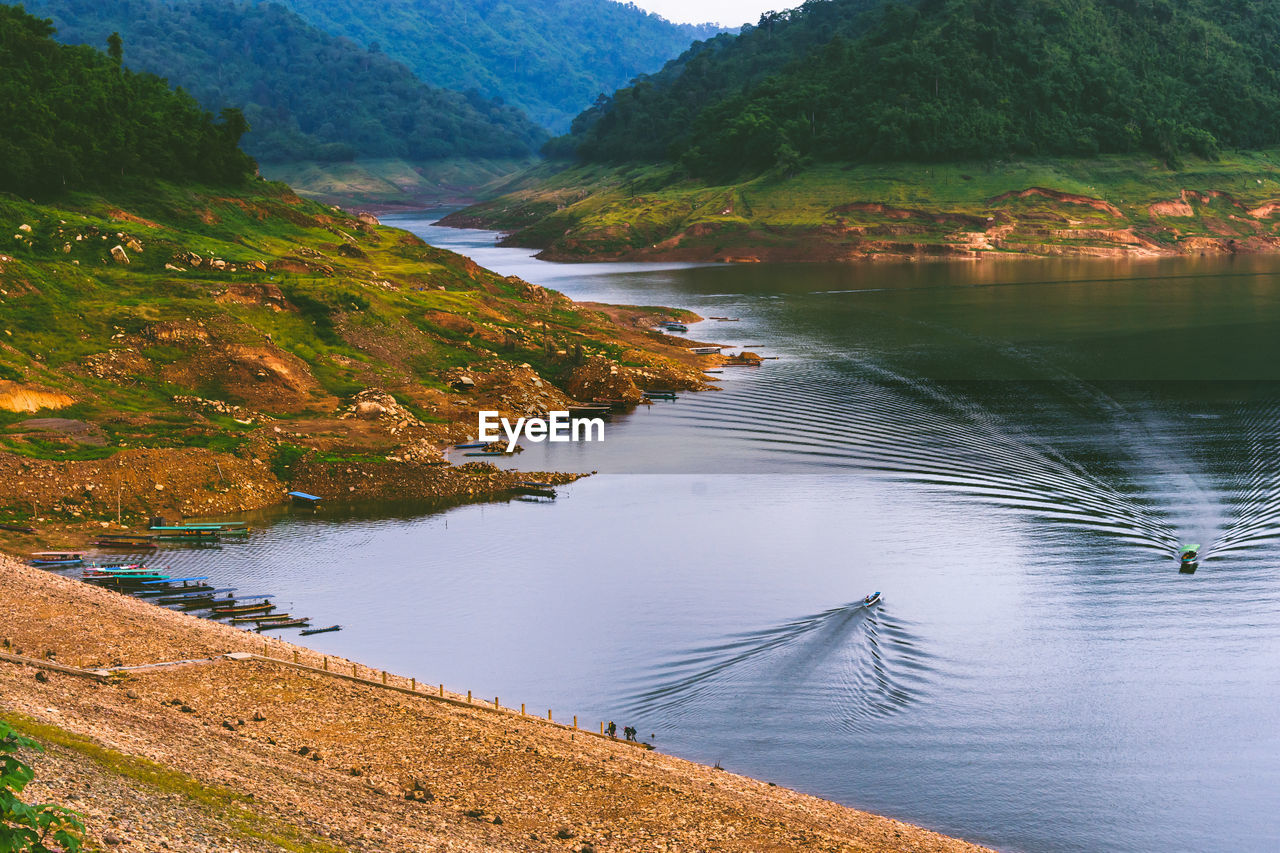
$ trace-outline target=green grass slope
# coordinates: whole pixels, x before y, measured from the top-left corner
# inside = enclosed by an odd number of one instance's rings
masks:
[[[413,161],[400,158],[363,158],[355,161],[333,162],[310,161],[262,164],[262,174],[270,179],[288,184],[301,195],[324,202],[368,209],[417,208],[432,204],[456,204],[490,196],[510,178],[536,165],[535,159],[490,159],[469,157],[424,161]]]
[[[560,171],[548,164],[525,175],[518,189],[453,215],[450,224],[489,227],[511,232],[510,243],[543,248],[548,258],[585,258],[845,260],[882,256],[933,256],[966,257],[1006,254],[1139,254],[1276,251],[1279,228],[1273,214],[1280,195],[1280,150],[1235,153],[1212,161],[1190,158],[1176,171],[1157,158],[1140,155],[1112,155],[1089,158],[1018,158],[938,164],[820,164],[790,174],[776,171],[727,183],[692,180],[679,167],[583,165]]]

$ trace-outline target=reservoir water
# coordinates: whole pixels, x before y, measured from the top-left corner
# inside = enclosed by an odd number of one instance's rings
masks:
[[[242,545],[161,555],[227,585],[276,592],[291,610],[346,630],[308,639],[311,647],[564,718],[632,725],[663,750],[1011,851],[1267,851],[1280,849],[1280,288],[1280,258],[818,266],[553,265],[493,244],[494,234],[433,228],[427,215],[388,218],[436,243],[580,300],[674,306],[740,321],[693,324],[689,338],[747,346],[776,360],[719,374],[721,389],[656,404],[610,422],[603,445],[526,445],[518,467],[601,472],[562,490],[558,501],[281,517]],[[1204,556],[1193,575],[1178,571],[1181,543],[1203,543]],[[857,601],[877,589],[885,600],[869,611]]]

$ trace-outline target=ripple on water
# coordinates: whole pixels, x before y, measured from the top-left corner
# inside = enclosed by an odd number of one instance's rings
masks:
[[[926,695],[937,665],[934,657],[920,648],[921,640],[904,620],[893,618],[883,604],[869,608],[859,601],[761,630],[729,636],[722,642],[685,651],[653,666],[637,680],[644,686],[625,699],[626,710],[649,723],[677,726],[699,716],[709,706],[731,703],[754,704],[765,697],[806,695],[820,700],[827,725],[848,731],[863,731],[871,722],[903,711]]]

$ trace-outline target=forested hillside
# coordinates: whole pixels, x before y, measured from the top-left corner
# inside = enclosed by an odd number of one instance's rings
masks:
[[[127,67],[158,74],[190,92],[202,105],[215,111],[230,106],[242,107],[251,129],[244,139],[245,149],[262,161],[345,160],[358,156],[430,160],[449,157],[521,157],[536,151],[547,135],[518,110],[474,93],[464,94],[426,85],[398,60],[321,31],[279,4],[208,0],[169,3],[162,0],[31,0],[29,8],[54,20],[60,41],[103,46],[112,31],[123,35]]]
[[[809,0],[798,10],[768,17],[736,38],[724,36],[695,48],[660,72],[616,93],[576,119],[572,136],[555,142],[555,149],[594,162],[675,161],[700,177],[716,179],[777,167],[786,173],[809,159],[870,162],[894,160],[939,161],[1007,155],[1086,155],[1149,151],[1173,163],[1186,152],[1211,157],[1222,147],[1259,147],[1280,142],[1280,4],[1269,0],[929,0],[881,4],[875,0]]]
[[[566,130],[571,119],[603,93],[610,93],[641,73],[655,71],[687,49],[693,41],[710,37],[720,30],[714,25],[677,25],[633,5],[604,0],[396,0],[392,2],[349,3],[344,0],[280,0],[315,25],[350,38],[404,62],[429,84],[465,91],[475,89],[489,97],[498,97],[527,111],[535,121],[558,132]]]
[[[51,38],[53,30],[48,21],[29,16],[21,7],[0,6],[0,103],[4,104],[7,118],[0,126],[0,191],[45,197],[69,189],[106,187],[139,178],[196,181],[211,184],[239,183],[254,172],[254,162],[237,147],[245,128],[243,116],[236,110],[225,110],[218,122],[185,93],[172,91],[162,78],[122,68],[120,41],[112,40],[109,55],[90,48],[60,45]]]

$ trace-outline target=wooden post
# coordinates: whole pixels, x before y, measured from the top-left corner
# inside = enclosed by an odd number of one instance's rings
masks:
[[[604,725],[605,725],[603,721],[601,721],[600,724],[600,734],[603,735],[604,733]]]
[[[295,664],[299,663],[299,652],[296,650],[294,650],[293,655],[293,661]]]
[[[268,657],[268,642],[264,638],[263,645],[263,657]]]
[[[468,689],[467,698],[467,702],[470,703],[472,702],[472,691]]]
[[[411,690],[415,692],[416,692],[416,677],[412,678],[411,679]]]
[[[385,670],[383,670],[381,676],[382,674],[382,684],[385,685],[387,684],[387,674]]]
[[[327,656],[325,656],[323,662],[323,669],[327,672],[329,668],[329,662]]]
[[[357,664],[353,663],[352,666],[352,674],[353,678],[358,676],[357,669]]]
[[[521,703],[521,716],[525,716],[526,712],[525,703]]]
[[[573,728],[576,730],[578,727],[578,720],[577,715],[573,715]]]
[[[500,709],[500,705],[499,698],[495,696],[495,710],[496,710]]]
[[[548,721],[551,722],[553,721],[552,713],[551,709],[549,709],[548,714]]]
[[[442,698],[444,695],[444,685],[441,683],[439,686],[439,694]]]

